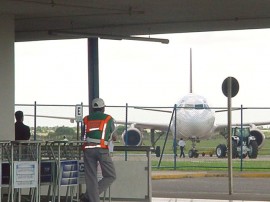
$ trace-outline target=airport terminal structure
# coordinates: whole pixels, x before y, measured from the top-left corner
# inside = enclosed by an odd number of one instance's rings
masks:
[[[14,48],[15,42],[46,40],[53,40],[83,38],[88,38],[88,91],[89,103],[94,98],[99,96],[98,38],[135,40],[165,43],[169,40],[149,37],[154,34],[213,31],[220,30],[253,29],[270,28],[269,12],[270,2],[266,1],[241,0],[237,1],[214,1],[208,0],[201,3],[194,1],[160,1],[152,0],[148,2],[139,2],[135,0],[127,1],[87,1],[79,0],[75,1],[57,0],[1,0],[0,5],[0,82],[1,86],[0,93],[0,142],[2,159],[2,180],[1,193],[5,200],[12,202],[24,196],[24,189],[30,189],[31,201],[39,202],[44,194],[51,200],[60,202],[62,194],[72,201],[78,201],[80,191],[80,178],[82,167],[79,147],[82,142],[69,142],[57,141],[41,142],[37,141],[31,142],[14,142],[15,75]],[[137,151],[147,153],[145,163],[133,165],[128,160],[117,163],[122,173],[129,166],[140,166],[141,176],[144,183],[138,184],[134,183],[138,192],[134,192],[134,197],[129,192],[129,197],[152,201],[149,147],[136,147]],[[115,192],[118,198],[117,181],[111,191],[112,197]],[[124,152],[133,148],[118,148]],[[126,162],[132,165],[125,166]],[[122,198],[128,197],[124,195]]]

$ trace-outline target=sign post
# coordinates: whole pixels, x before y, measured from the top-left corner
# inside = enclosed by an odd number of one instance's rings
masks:
[[[80,132],[79,134],[80,128],[80,123],[82,123],[83,119],[83,104],[81,103],[82,104],[77,104],[75,107],[75,119],[77,123],[77,140],[81,140],[82,137],[80,137]]]
[[[75,118],[76,122],[82,122],[83,118],[83,108],[82,104],[77,104],[75,107]]]
[[[235,96],[238,93],[239,89],[239,84],[237,80],[233,77],[228,77],[223,81],[222,85],[222,89],[223,93],[228,99],[228,124],[227,128],[228,132],[228,167],[229,185],[229,193],[230,195],[233,194],[233,184],[232,165],[232,143],[231,118],[231,98]]]

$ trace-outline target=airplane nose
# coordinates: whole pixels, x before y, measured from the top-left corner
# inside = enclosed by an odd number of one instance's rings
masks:
[[[214,119],[214,115],[211,111],[207,110],[185,110],[186,112],[177,113],[176,122],[176,129],[177,127],[176,135],[178,135],[183,136],[187,138],[194,137],[201,139],[201,138],[205,138],[211,135],[211,131],[213,127],[215,118]],[[174,127],[175,121],[173,121],[173,124],[172,131],[174,131],[175,125]]]

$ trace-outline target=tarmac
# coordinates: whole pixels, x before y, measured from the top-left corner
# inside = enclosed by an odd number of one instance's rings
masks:
[[[207,199],[184,199],[168,198],[152,198],[152,202],[251,202],[251,201],[239,200],[223,200]],[[263,202],[261,201],[253,201],[254,202]],[[267,202],[266,200],[265,202]]]
[[[191,172],[172,170],[153,170],[155,171],[151,171],[152,180],[172,179],[189,178],[215,177],[228,177],[228,173],[223,171],[197,171]],[[252,202],[269,202],[270,200],[258,200],[257,201],[253,200],[226,199],[216,199],[191,198],[165,198],[152,197],[152,202]],[[270,172],[249,172],[245,171],[243,172],[233,172],[233,176],[235,177],[254,178],[269,178],[270,180]],[[27,202],[29,201],[26,197],[25,199],[27,200],[22,200],[22,202]],[[48,202],[48,201],[45,196],[44,200],[40,201]],[[62,202],[67,201],[64,199],[60,201]],[[6,201],[4,197],[3,201]],[[115,202],[117,201],[111,200]],[[104,200],[107,201],[109,200]]]
[[[191,172],[172,170],[161,171],[159,170],[157,171],[152,171],[151,176],[152,174],[152,180],[173,179],[187,178],[206,177],[228,177],[229,173],[228,172],[220,171],[201,171]],[[251,202],[251,200],[234,200],[230,199],[228,200],[218,199],[214,199],[186,198],[182,199],[178,198],[157,198],[153,197],[151,202]],[[270,178],[270,172],[235,172],[234,170],[233,175],[233,177],[256,178]],[[262,200],[258,201],[252,201],[255,202],[262,202]],[[265,200],[265,202],[270,201],[270,197],[269,200]]]

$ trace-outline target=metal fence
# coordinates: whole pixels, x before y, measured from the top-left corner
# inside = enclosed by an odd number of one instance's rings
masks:
[[[188,170],[227,170],[227,163],[226,158],[216,158],[216,148],[218,144],[226,144],[226,140],[223,136],[217,135],[205,140],[200,141],[200,143],[196,143],[196,147],[199,151],[198,158],[189,158],[188,155],[189,149],[192,148],[192,144],[187,140],[187,144],[185,150],[186,154],[186,158],[179,158],[179,147],[174,148],[173,144],[174,140],[178,141],[178,138],[173,136],[173,134],[170,130],[167,137],[166,131],[161,132],[156,130],[155,135],[155,140],[154,145],[151,139],[150,130],[145,129],[141,131],[143,135],[143,145],[147,145],[160,146],[161,153],[164,148],[164,153],[162,157],[157,157],[153,153],[152,164],[153,168],[158,168]],[[25,118],[25,123],[31,126],[60,126],[77,127],[80,131],[79,123],[75,121],[71,124],[70,120],[75,120],[76,108],[76,104],[72,105],[38,104],[18,104],[15,106],[16,110],[22,110],[26,114],[32,115],[37,114],[36,118],[30,116]],[[169,126],[172,118],[172,113],[166,113],[161,111],[173,111],[175,106],[130,106],[128,104],[121,106],[106,106],[106,113],[110,114],[118,121],[125,125],[125,122],[134,123],[135,128],[137,123],[153,123],[154,125],[161,124]],[[269,125],[266,124],[262,126],[257,126],[265,135],[264,145],[259,151],[257,159],[241,158],[233,159],[233,166],[235,170],[253,170],[264,171],[270,168],[269,162],[270,158],[270,145],[269,141],[270,135]],[[240,106],[232,108],[232,123],[237,123],[240,127],[241,123],[257,123],[270,121],[270,107],[246,107]],[[227,125],[227,107],[212,107],[211,110],[216,111],[215,116],[215,123]],[[88,115],[89,109],[87,105],[82,105],[83,113],[84,115]],[[123,141],[119,141],[116,145],[123,145]],[[65,119],[59,118],[64,117]]]

